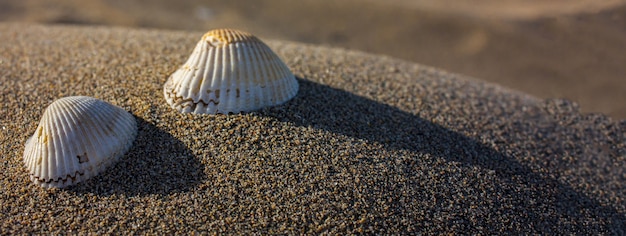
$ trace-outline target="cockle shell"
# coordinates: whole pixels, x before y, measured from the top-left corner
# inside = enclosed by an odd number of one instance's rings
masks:
[[[48,106],[43,115],[34,135],[27,140],[24,152],[23,159],[27,168],[30,172],[30,180],[44,187],[65,187],[82,181],[96,175],[115,162],[130,148],[137,134],[137,125],[134,117],[124,109],[94,98],[82,96],[60,98]]]
[[[213,114],[220,113],[224,114],[255,110],[263,107],[277,105],[288,101],[297,94],[299,86],[295,77],[282,60],[265,44],[256,37],[248,33],[230,29],[209,30],[198,43],[186,63],[171,75],[164,86],[164,95],[168,103],[175,109],[184,113]]]

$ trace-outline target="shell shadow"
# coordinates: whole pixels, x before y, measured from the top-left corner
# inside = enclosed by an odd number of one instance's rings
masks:
[[[559,233],[559,219],[569,219],[576,223],[569,226],[570,232],[586,232],[593,229],[587,228],[581,220],[583,211],[595,218],[609,223],[605,227],[619,233],[626,227],[626,217],[610,206],[605,206],[598,201],[553,178],[545,177],[517,160],[479,142],[474,139],[397,108],[335,88],[298,78],[300,89],[296,97],[282,106],[263,110],[256,114],[305,127],[309,127],[381,144],[386,148],[426,154],[465,166],[493,170],[503,183],[495,193],[489,193],[482,197],[492,198],[493,204],[478,207],[491,213],[487,215],[506,215],[515,219],[522,224],[535,225],[524,230],[554,231]],[[410,167],[411,163],[404,162],[405,167],[400,167],[399,171],[406,175],[415,175]],[[466,222],[469,228],[473,228],[470,222],[461,220],[449,224],[460,224]],[[502,198],[514,203],[514,206],[505,206]],[[395,202],[395,209],[403,209],[402,202]],[[545,191],[547,185],[558,190],[551,192]],[[385,189],[401,195],[398,189]],[[529,207],[526,201],[534,201],[533,207]],[[554,212],[553,216],[544,217],[547,212]],[[421,188],[417,184],[409,188]],[[421,160],[409,160],[409,162],[418,162]],[[444,208],[447,201],[441,201]],[[401,210],[397,214],[407,213]]]
[[[205,177],[203,170],[204,166],[192,153],[185,144],[167,132],[141,118],[135,116],[138,127],[137,137],[131,148],[117,163],[98,175],[84,182],[67,189],[79,193],[91,193],[104,196],[119,194],[131,196],[154,194],[165,194],[190,191],[193,187],[198,185]]]

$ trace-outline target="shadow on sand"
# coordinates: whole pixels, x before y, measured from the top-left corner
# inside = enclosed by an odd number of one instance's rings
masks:
[[[165,194],[188,191],[199,183],[205,178],[203,165],[181,141],[152,124],[141,118],[135,117],[138,124],[138,134],[131,149],[115,164],[100,174],[84,182],[71,187],[68,190],[78,193],[92,193],[105,196],[115,194],[122,194],[131,196],[153,194]]]
[[[272,117],[280,121],[293,123],[298,126],[311,127],[384,145],[387,149],[405,150],[416,153],[428,154],[452,162],[458,162],[465,166],[482,168],[494,171],[503,184],[496,187],[496,191],[483,196],[494,200],[492,205],[476,206],[492,216],[514,218],[516,222],[527,223],[525,231],[544,231],[551,228],[555,232],[562,230],[573,232],[587,232],[597,230],[614,230],[618,234],[625,227],[626,217],[620,214],[613,208],[601,205],[599,201],[575,190],[570,186],[551,178],[544,177],[512,157],[507,156],[471,138],[394,107],[324,85],[298,78],[300,86],[298,95],[283,106],[261,111],[259,115]],[[586,212],[596,219],[602,219],[610,225],[600,226],[589,226],[583,224],[585,216],[580,212]],[[410,168],[410,163],[405,163],[404,172],[408,175],[414,175]],[[559,219],[571,222],[567,229],[559,228],[564,225]],[[402,203],[395,202],[397,209],[403,209]],[[409,185],[408,188],[424,188]],[[278,111],[274,109],[283,109],[288,112]],[[342,100],[338,101],[328,100],[332,98]],[[458,220],[449,224],[458,224]],[[418,163],[421,160],[411,160]],[[551,216],[544,216],[550,212]],[[546,191],[548,189],[557,191]]]

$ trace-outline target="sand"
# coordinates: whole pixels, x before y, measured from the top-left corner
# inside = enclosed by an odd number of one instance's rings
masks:
[[[237,234],[308,233],[346,234],[363,232],[378,233],[467,233],[626,234],[626,174],[623,164],[626,160],[626,123],[601,114],[580,114],[577,103],[559,99],[544,100],[496,85],[406,61],[358,52],[282,41],[265,40],[298,76],[300,90],[296,98],[282,105],[238,115],[200,115],[180,114],[165,104],[161,85],[185,61],[203,32],[189,32],[100,27],[50,26],[19,24],[0,24],[0,111],[0,167],[0,234],[53,232],[132,233],[157,233],[162,234],[200,232]],[[74,95],[92,96],[122,107],[134,115],[139,123],[138,137],[130,151],[116,164],[92,179],[67,189],[44,189],[30,182],[21,157],[25,141],[32,135],[46,106],[56,99]]]

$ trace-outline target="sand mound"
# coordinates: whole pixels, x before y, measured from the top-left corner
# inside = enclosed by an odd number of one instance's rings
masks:
[[[424,66],[370,54],[277,41],[267,41],[299,78],[300,92],[294,99],[284,105],[242,115],[183,115],[173,110],[163,101],[162,86],[166,79],[188,56],[202,32],[193,33],[112,28],[0,24],[0,54],[1,128],[0,217],[2,234],[56,231],[187,233],[197,231],[223,232],[236,234],[293,232],[345,234],[359,232],[396,233],[419,232],[455,233],[480,232],[624,234],[626,230],[625,122],[616,122],[605,116],[580,114],[577,105],[566,100],[541,100],[527,95]],[[21,160],[24,142],[33,132],[45,107],[55,99],[73,95],[92,96],[125,108],[137,118],[139,125],[138,137],[130,151],[115,165],[99,176],[66,190],[45,190],[31,183]]]

